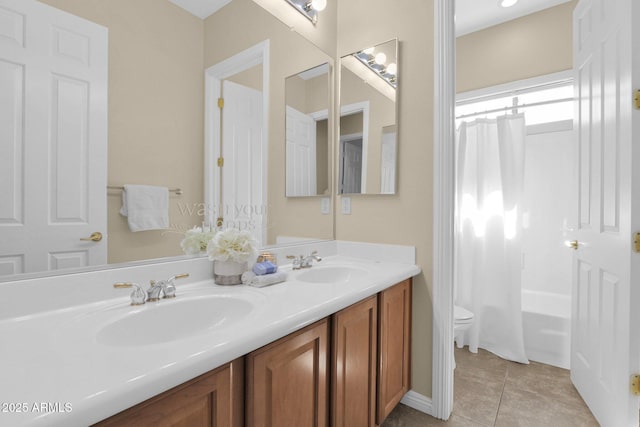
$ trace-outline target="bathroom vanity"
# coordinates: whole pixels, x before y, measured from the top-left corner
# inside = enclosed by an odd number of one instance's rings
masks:
[[[0,372],[0,402],[57,402],[65,410],[0,414],[0,424],[17,425],[154,425],[169,420],[174,425],[281,425],[292,420],[295,425],[378,425],[409,390],[411,299],[411,278],[421,272],[414,263],[399,261],[387,251],[368,258],[355,258],[335,250],[336,241],[319,248],[324,260],[309,269],[290,271],[286,282],[264,288],[217,286],[212,282],[210,261],[203,259],[61,276],[56,285],[33,282],[2,284],[9,299],[17,302],[38,291],[44,298],[32,307],[7,307],[0,321],[0,333],[4,338],[2,364],[16,368]],[[189,271],[191,283],[177,283],[177,298],[130,307],[128,291],[111,288],[114,281],[155,279]]]
[[[409,389],[410,345],[411,280],[407,279],[381,292],[220,367],[107,419],[95,426],[154,426],[163,421],[176,426],[248,426],[321,425],[342,426],[373,426],[381,423]]]

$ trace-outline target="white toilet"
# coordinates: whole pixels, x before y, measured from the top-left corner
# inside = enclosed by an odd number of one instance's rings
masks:
[[[460,306],[454,305],[454,340],[456,343],[458,348],[462,348],[464,345],[464,332],[468,330],[471,326],[473,324],[474,314],[466,309]]]

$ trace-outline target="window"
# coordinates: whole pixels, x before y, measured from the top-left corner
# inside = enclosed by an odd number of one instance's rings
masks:
[[[506,114],[525,113],[526,125],[533,125],[574,119],[574,106],[573,99],[574,95],[573,80],[569,73],[558,73],[499,86],[466,93],[459,95],[456,105],[456,127],[463,121],[470,121],[479,118],[495,118]]]

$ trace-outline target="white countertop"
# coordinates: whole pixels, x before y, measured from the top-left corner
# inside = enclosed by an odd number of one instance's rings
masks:
[[[36,425],[41,426],[85,426],[99,421],[254,350],[419,273],[421,269],[411,264],[371,261],[332,255],[310,269],[336,265],[353,266],[367,273],[345,283],[309,283],[296,280],[297,276],[309,270],[290,271],[287,282],[263,288],[255,288],[242,285],[227,287],[215,285],[212,279],[184,285],[177,283],[178,298],[131,308],[127,291],[122,297],[0,320],[0,426]],[[256,308],[234,323],[167,342],[135,345],[111,345],[97,339],[98,333],[103,326],[136,310],[151,310],[162,304],[176,304],[189,299],[207,298],[213,295],[234,296],[252,301]]]

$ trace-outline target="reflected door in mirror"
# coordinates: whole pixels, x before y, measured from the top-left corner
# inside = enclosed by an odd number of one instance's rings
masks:
[[[86,240],[94,231],[106,232],[107,72],[107,29],[32,0],[25,0],[18,3],[1,0],[2,16],[0,24],[0,59],[0,198],[0,276],[22,273],[106,264],[106,240]]]
[[[223,80],[224,111],[222,118],[222,155],[224,159],[224,165],[222,169],[221,215],[224,219],[223,227],[250,231],[261,247],[266,240],[264,202],[266,198],[265,193],[263,163],[263,92],[227,80]]]
[[[329,66],[327,62],[289,77],[285,79],[286,115],[285,119],[286,143],[286,180],[285,193],[287,197],[301,197],[328,194],[329,190],[329,119]]]

